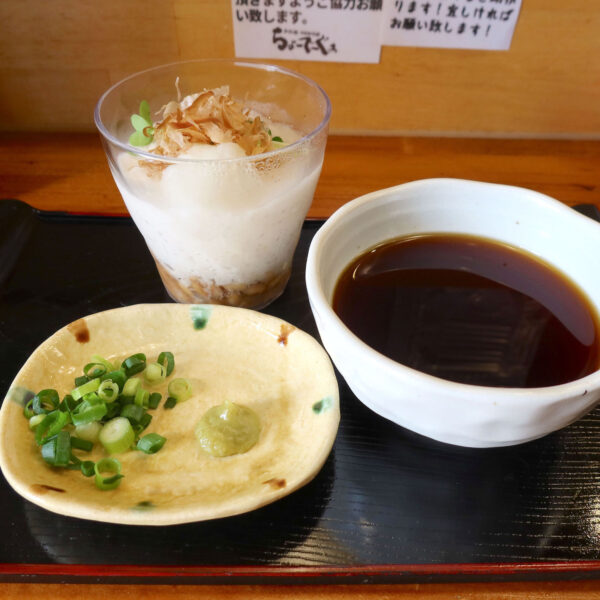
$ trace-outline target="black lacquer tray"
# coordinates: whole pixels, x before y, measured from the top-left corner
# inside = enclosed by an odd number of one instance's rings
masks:
[[[0,509],[4,517],[0,545],[0,581],[107,582],[313,583],[469,581],[519,579],[594,578],[600,576],[600,407],[569,427],[537,441],[515,447],[479,450],[439,444],[392,424],[365,408],[339,378],[343,418],[333,452],[320,473],[309,485],[278,502],[248,514],[214,521],[169,527],[139,527],[104,524],[54,515],[20,498],[0,476]],[[0,399],[31,352],[59,328],[80,317],[106,309],[140,303],[170,302],[141,236],[128,218],[67,215],[37,211],[18,201],[1,200],[0,213]],[[265,309],[318,337],[304,286],[304,267],[308,246],[321,222],[306,221],[296,255],[292,280],[282,297]],[[599,218],[593,207],[580,207],[590,217]]]

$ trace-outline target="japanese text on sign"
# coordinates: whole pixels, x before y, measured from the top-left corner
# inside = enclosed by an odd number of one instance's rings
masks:
[[[323,61],[376,63],[379,59],[381,45],[380,36],[383,0],[232,0],[232,6],[236,56],[251,58],[266,58]]]
[[[520,10],[521,0],[387,0],[383,16],[382,41],[383,45],[500,50],[504,50],[509,48]]]

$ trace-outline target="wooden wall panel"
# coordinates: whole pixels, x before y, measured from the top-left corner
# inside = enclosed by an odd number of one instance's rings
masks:
[[[600,138],[600,0],[525,0],[510,51],[500,52],[383,47],[380,64],[372,65],[286,61],[279,62],[317,80],[329,93],[333,105],[332,132],[339,133],[412,134],[441,135]],[[101,92],[124,75],[148,67],[177,60],[205,57],[233,57],[234,51],[230,1],[226,0],[22,0],[1,0],[0,13],[0,130],[91,130],[93,106]]]

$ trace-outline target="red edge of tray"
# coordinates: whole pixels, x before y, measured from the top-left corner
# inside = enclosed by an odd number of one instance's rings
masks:
[[[254,577],[275,578],[279,577],[304,578],[330,577],[342,580],[347,577],[366,576],[421,575],[514,575],[532,573],[556,574],[600,570],[600,559],[590,561],[571,561],[508,563],[407,565],[383,564],[346,567],[339,566],[303,567],[273,566],[170,566],[151,565],[147,566],[123,565],[5,564],[0,564],[0,575],[74,576],[101,577],[230,577]]]

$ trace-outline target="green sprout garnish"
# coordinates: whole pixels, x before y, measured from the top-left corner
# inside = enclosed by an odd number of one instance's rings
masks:
[[[267,130],[272,142],[276,142],[283,143],[283,139],[279,136],[272,137],[272,131],[269,129],[267,129]]]
[[[129,138],[129,144],[136,146],[145,146],[152,142],[153,138],[154,130],[151,118],[149,103],[144,99],[140,104],[139,110],[139,114],[135,114],[131,116],[131,123],[135,130],[135,131]]]

